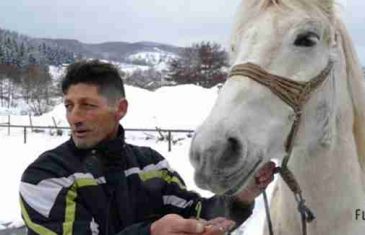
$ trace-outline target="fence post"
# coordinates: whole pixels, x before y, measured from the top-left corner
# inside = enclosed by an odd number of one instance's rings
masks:
[[[168,134],[168,152],[171,152],[171,143],[172,139],[171,136],[171,132],[169,129]]]
[[[26,144],[27,140],[27,130],[25,129],[27,129],[24,125],[24,144]]]
[[[8,136],[10,136],[10,124],[11,126],[10,121],[10,113],[8,116]]]
[[[31,114],[29,114],[29,118],[31,130],[32,133],[33,131],[33,126]]]

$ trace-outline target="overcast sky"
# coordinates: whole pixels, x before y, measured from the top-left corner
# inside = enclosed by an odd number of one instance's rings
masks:
[[[226,45],[229,37],[234,14],[240,0],[0,0],[0,27],[12,30],[34,37],[61,38],[75,39],[88,43],[96,43],[108,41],[125,41],[129,42],[146,41],[152,41],[172,44],[182,46],[187,46],[194,42],[205,40],[215,41]],[[365,0],[340,0],[345,6],[345,20],[353,39],[362,58],[363,64],[365,64],[365,11]]]

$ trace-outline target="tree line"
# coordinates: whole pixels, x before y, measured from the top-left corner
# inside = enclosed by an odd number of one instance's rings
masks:
[[[193,84],[207,88],[209,88],[225,81],[227,76],[228,64],[228,54],[220,44],[214,42],[204,41],[197,43],[193,43],[192,46],[184,48],[176,57],[169,60],[168,63],[167,69],[161,71],[157,70],[152,67],[146,70],[137,69],[137,70],[130,74],[125,74],[126,83],[136,86],[148,89],[153,90],[162,86],[170,85]]]
[[[39,115],[50,110],[55,100],[61,96],[58,81],[53,81],[49,71],[49,65],[59,66],[72,63],[83,57],[50,42],[39,39],[35,39],[10,31],[0,29],[0,107],[11,107],[17,105],[17,100],[22,99],[28,106],[32,115]],[[149,69],[144,70],[138,69],[131,73],[121,72],[126,84],[132,85],[153,90],[162,86],[184,84],[194,84],[206,87],[211,87],[224,81],[226,77],[226,69],[228,64],[226,51],[219,44],[211,42],[202,42],[192,44],[192,46],[184,48],[178,55],[168,61],[167,68],[163,70],[157,69],[152,65],[148,65]]]
[[[47,105],[51,105],[51,98],[54,94],[54,85],[49,72],[49,65],[59,66],[65,64],[73,63],[79,57],[73,53],[56,45],[41,39],[35,39],[7,30],[0,29],[0,107],[10,107],[16,104],[15,99],[22,98],[29,106],[31,112],[37,115],[47,111]]]
[[[53,65],[58,66],[60,65],[74,62],[77,57],[74,53],[63,48],[54,43],[45,40],[39,39],[35,39],[7,30],[0,29],[0,64],[5,64],[14,66],[19,69],[23,69],[27,67],[36,65],[44,67],[48,65]]]

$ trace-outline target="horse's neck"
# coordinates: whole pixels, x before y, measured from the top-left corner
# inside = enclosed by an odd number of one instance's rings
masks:
[[[308,190],[311,191],[311,195],[329,193],[335,198],[336,194],[346,196],[349,191],[358,192],[355,194],[365,196],[365,186],[364,182],[365,175],[359,162],[353,130],[354,111],[351,96],[348,90],[347,79],[344,67],[337,66],[334,70],[327,82],[321,89],[321,93],[322,97],[318,96],[317,99],[313,99],[309,110],[304,110],[309,114],[303,118],[297,139],[290,165],[294,168],[293,170],[298,176]],[[323,110],[318,111],[318,107],[313,104],[323,102],[324,100]],[[317,187],[313,185],[319,185],[317,190],[310,190]]]
[[[363,174],[359,165],[353,138],[352,133],[349,132],[345,133],[337,133],[336,138],[331,147],[319,147],[316,149],[311,149],[306,146],[298,146],[294,149],[294,153],[289,163],[289,167],[293,172],[299,183],[303,191],[303,196],[306,200],[306,204],[315,212],[317,219],[314,223],[315,225],[310,228],[314,235],[325,234],[341,223],[344,225],[338,231],[330,234],[358,234],[355,232],[365,229],[365,223],[360,224],[356,221],[355,216],[356,209],[360,209],[365,210],[365,204],[364,200],[365,196],[362,178]],[[291,193],[284,184],[281,184],[282,210],[286,211],[281,216],[288,217],[288,222],[287,226],[293,228],[292,234],[296,234],[296,230],[300,229],[298,224],[297,215],[296,204]],[[299,144],[302,140],[298,139]]]
[[[297,177],[303,186],[303,191],[308,190],[312,195],[319,194],[326,192],[330,193],[332,197],[336,197],[336,193],[339,195],[348,195],[350,191],[360,193],[364,195],[363,177],[364,175],[359,164],[353,137],[351,134],[344,135],[339,133],[331,147],[319,147],[315,150],[307,148],[304,146],[298,146],[295,150],[290,163],[289,166]],[[361,198],[362,202],[365,198]]]

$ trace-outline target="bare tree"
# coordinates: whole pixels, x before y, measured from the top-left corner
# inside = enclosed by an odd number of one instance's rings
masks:
[[[1,106],[5,106],[6,102],[7,102],[8,109],[11,105],[13,97],[14,97],[15,85],[16,84],[20,82],[19,78],[20,76],[20,71],[15,65],[11,64],[0,64],[0,92]]]
[[[52,83],[51,78],[47,70],[41,67],[36,65],[31,65],[33,66],[28,66],[23,75],[22,80],[22,85],[24,97],[30,108],[32,112],[36,115],[40,115],[47,111],[49,107],[50,103],[49,90]]]

